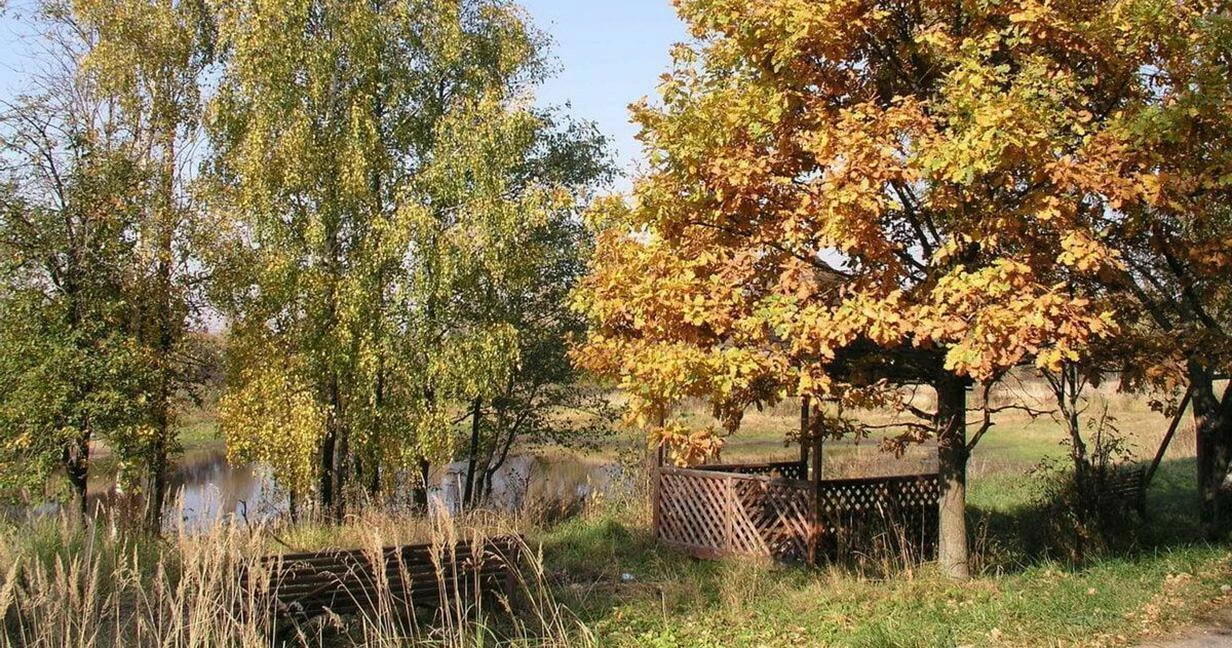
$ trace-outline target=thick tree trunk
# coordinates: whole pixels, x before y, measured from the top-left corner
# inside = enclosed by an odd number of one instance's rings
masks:
[[[1232,406],[1226,392],[1221,400],[1216,394],[1212,373],[1195,363],[1191,363],[1189,369],[1192,393],[1192,403],[1196,434],[1197,478],[1200,500],[1200,514],[1204,532],[1209,539],[1219,539],[1227,534],[1232,520],[1232,442]]]
[[[474,504],[475,477],[482,416],[481,407],[483,401],[479,398],[475,398],[472,405],[472,426],[468,458],[468,463],[463,496],[460,508],[472,508]]]
[[[966,442],[966,388],[963,379],[945,371],[936,382],[938,408],[937,413],[938,452],[941,493],[939,508],[938,560],[944,574],[955,579],[965,580],[969,578],[968,543],[966,520],[966,475],[969,452]]]

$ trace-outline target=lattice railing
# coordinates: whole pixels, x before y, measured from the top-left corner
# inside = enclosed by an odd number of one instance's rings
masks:
[[[818,484],[770,475],[718,471],[732,467],[709,466],[704,469],[660,468],[655,505],[656,532],[661,541],[696,556],[755,555],[789,561],[816,560],[824,555],[833,558],[885,549],[910,549],[914,552],[931,553],[936,537],[939,484],[936,475],[822,481]],[[744,467],[751,472],[764,470],[767,465]]]
[[[793,561],[807,560],[809,553],[813,503],[811,490],[806,482],[762,478],[758,479],[736,479],[731,482],[736,505],[733,516],[745,538],[757,537],[763,550],[756,552],[744,552],[768,555],[778,560]]]
[[[657,507],[658,536],[664,542],[701,557],[715,557],[732,554],[770,556],[784,560],[801,559],[807,556],[810,521],[813,504],[808,483],[762,476],[687,469],[665,468],[660,471]]]
[[[793,462],[780,462],[749,464],[714,464],[701,466],[697,469],[714,472],[722,472],[746,475],[758,475],[793,480],[807,480],[807,465],[798,461]]]
[[[820,482],[818,489],[818,551],[832,558],[840,558],[855,554],[873,554],[889,550],[898,557],[907,553],[923,558],[931,555],[936,544],[940,491],[937,475],[921,475],[837,480]]]

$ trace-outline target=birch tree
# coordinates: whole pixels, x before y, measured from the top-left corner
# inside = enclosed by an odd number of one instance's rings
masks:
[[[575,197],[553,177],[526,173],[541,139],[553,132],[545,117],[530,109],[532,87],[543,76],[543,38],[511,3],[486,0],[406,0],[374,3],[324,2],[219,3],[224,69],[218,95],[211,108],[211,192],[226,242],[216,260],[218,300],[229,319],[234,347],[228,403],[248,402],[256,392],[282,384],[311,399],[322,415],[303,419],[310,428],[291,433],[316,459],[314,492],[321,506],[339,517],[358,488],[375,495],[396,473],[417,473],[422,494],[431,463],[453,456],[456,424],[475,400],[485,401],[518,363],[518,330],[508,322],[490,316],[481,303],[527,275],[521,268],[536,261],[522,244],[554,214],[574,209]],[[244,458],[266,460],[281,444],[244,444],[245,426],[225,425],[230,447]],[[252,379],[255,367],[278,367],[295,375],[273,382]],[[240,419],[224,409],[224,422]]]
[[[47,9],[77,30],[88,44],[81,69],[106,99],[118,129],[132,141],[132,149],[151,178],[140,222],[134,233],[141,265],[139,280],[143,289],[135,296],[137,311],[134,323],[153,374],[146,403],[147,423],[128,439],[116,440],[139,458],[146,474],[145,486],[147,525],[159,530],[166,498],[169,458],[175,447],[175,402],[181,386],[183,339],[190,322],[190,296],[194,282],[193,247],[189,241],[196,212],[187,190],[194,165],[192,147],[199,142],[202,78],[212,56],[213,18],[201,0],[70,0]]]

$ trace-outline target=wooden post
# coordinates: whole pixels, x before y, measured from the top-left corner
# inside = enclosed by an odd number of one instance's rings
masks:
[[[1154,475],[1162,461],[1173,437],[1177,430],[1185,412],[1192,398],[1193,393],[1192,388],[1186,392],[1182,401],[1157,452],[1144,477],[1143,482],[1143,492],[1148,487]]]
[[[727,495],[723,499],[723,527],[726,537],[727,553],[732,554],[736,545],[736,534],[733,530],[734,522],[734,517],[732,513],[733,506],[736,506],[736,486],[732,482],[732,477],[723,479],[723,483],[727,485]]]
[[[807,547],[807,563],[811,566],[816,566],[818,563],[818,555],[820,540],[820,494],[818,489],[814,487],[809,489],[809,511]]]
[[[812,445],[812,480],[815,485],[821,482],[823,475],[823,461],[824,449],[823,445],[824,441],[822,432],[818,429],[810,440]]]
[[[822,478],[823,448],[821,430],[813,430],[809,427],[811,434],[809,440],[812,450],[812,468],[810,476],[810,488],[812,500],[812,516],[810,533],[811,543],[809,561],[814,566],[818,564],[819,555],[819,547],[823,530],[821,510],[821,503],[820,486]]]
[[[661,484],[665,453],[662,440],[660,437],[653,454],[653,464],[650,468],[651,490],[652,524],[653,533],[656,540],[660,538],[660,530],[662,502]],[[665,413],[659,413],[656,423],[660,429],[665,425]]]
[[[808,428],[810,409],[810,400],[808,396],[801,397],[800,418],[799,439],[800,449],[800,475],[807,480],[809,467],[808,463],[809,457],[809,449]]]

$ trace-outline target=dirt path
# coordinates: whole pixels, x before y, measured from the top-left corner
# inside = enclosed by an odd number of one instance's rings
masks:
[[[1138,648],[1225,648],[1232,647],[1232,609],[1225,609],[1214,613],[1204,620],[1204,624],[1190,629],[1170,639],[1162,639],[1143,644]]]
[[[1139,648],[1223,648],[1232,647],[1232,630],[1222,627],[1193,630],[1180,638],[1165,640],[1142,644]]]

